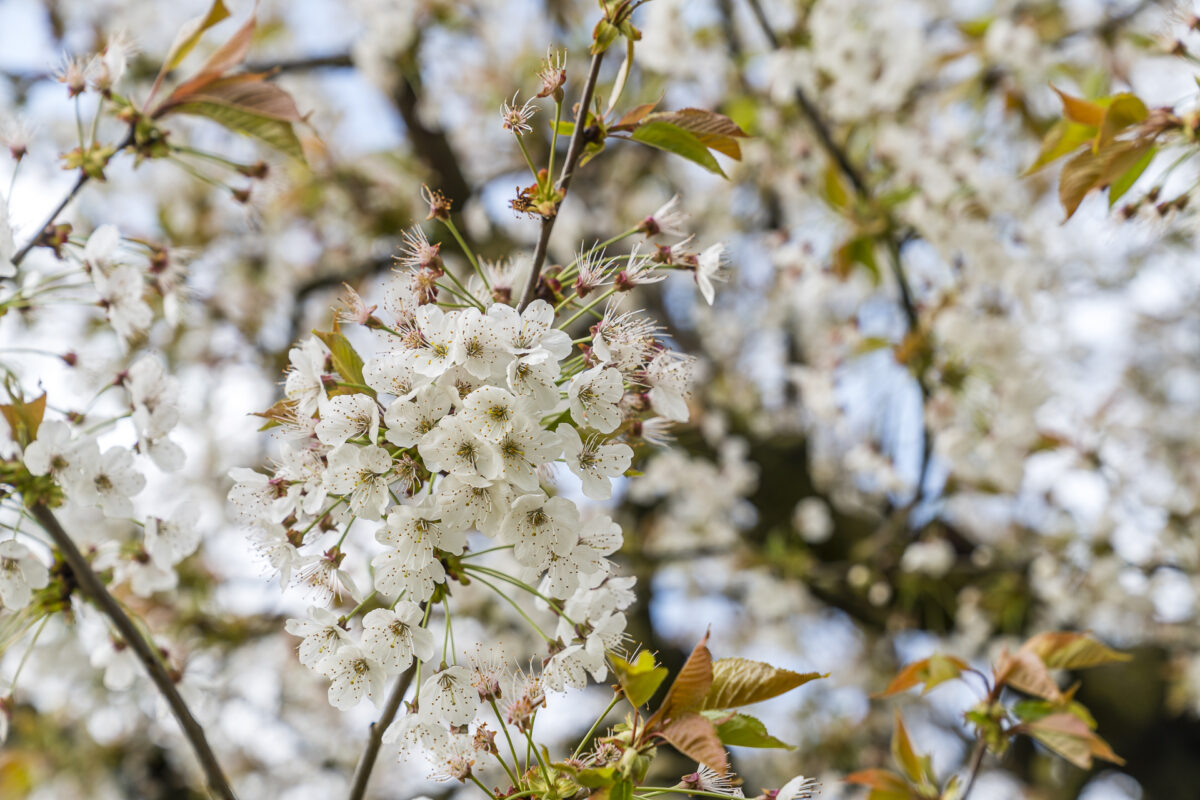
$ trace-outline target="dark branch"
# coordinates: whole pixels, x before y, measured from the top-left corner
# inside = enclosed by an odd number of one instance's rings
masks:
[[[555,187],[560,190],[564,199],[585,146],[585,124],[603,58],[603,50],[593,55],[576,116],[574,127],[562,173]],[[518,312],[523,311],[532,299],[547,255],[549,239],[557,217],[557,212],[553,216],[544,217],[529,276],[517,308]]]
[[[367,745],[355,771],[348,800],[360,800],[364,797],[370,777],[382,743],[382,736],[394,720],[406,693],[413,679],[416,665],[414,664],[398,676],[379,719],[370,726]]]
[[[223,800],[236,800],[231,787],[207,741],[203,730],[190,711],[155,651],[120,605],[107,590],[50,509],[38,503],[30,511],[53,540],[82,590],[110,619],[124,641],[133,651],[168,704],[179,723],[183,733],[195,752],[212,793]]]

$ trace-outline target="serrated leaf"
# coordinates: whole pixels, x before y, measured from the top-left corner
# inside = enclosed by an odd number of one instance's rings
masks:
[[[653,655],[648,651],[643,650],[638,655],[637,659],[631,663],[614,654],[609,655],[610,663],[627,698],[633,706],[640,707],[650,700],[668,674],[666,667],[656,665]]]
[[[1125,761],[1114,753],[1106,742],[1093,732],[1086,723],[1070,713],[1058,713],[1017,727],[1015,731],[1027,734],[1075,765],[1083,769],[1090,769],[1095,757],[1120,765]]]
[[[646,145],[678,155],[701,166],[707,170],[723,177],[727,177],[714,157],[696,135],[673,124],[659,121],[648,121],[638,126],[632,133],[633,139]]]
[[[716,726],[717,734],[722,743],[728,746],[738,746],[758,748],[781,748],[794,751],[795,747],[784,742],[769,734],[764,723],[760,720],[747,714],[716,710],[705,710],[700,713]]]
[[[653,113],[647,116],[645,122],[659,121],[674,125],[693,134],[705,147],[722,153],[736,160],[741,160],[741,152],[737,139],[748,136],[733,120],[722,114],[708,110],[693,108],[685,108],[675,111]]]
[[[1022,645],[1021,650],[1035,654],[1050,668],[1073,669],[1087,668],[1112,663],[1129,661],[1133,656],[1113,650],[1085,633],[1061,632],[1043,632],[1032,637]]]
[[[699,763],[709,767],[720,774],[725,774],[728,770],[728,757],[713,723],[699,713],[688,713],[672,720],[660,730],[655,733],[685,755]]]
[[[673,719],[698,710],[713,684],[713,665],[711,654],[706,646],[709,636],[707,632],[693,650],[672,683],[660,707],[647,721],[647,730],[652,731]]]
[[[775,697],[811,681],[829,676],[821,673],[798,673],[764,663],[741,658],[718,659],[713,665],[711,686],[700,707],[704,709],[729,709],[738,708]]]
[[[333,368],[344,380],[351,383],[364,384],[363,371],[363,361],[343,334],[337,331],[327,332],[314,330],[313,334],[321,340],[330,351]]]

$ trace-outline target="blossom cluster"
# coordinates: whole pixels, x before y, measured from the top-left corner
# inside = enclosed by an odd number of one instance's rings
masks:
[[[586,685],[589,675],[601,681],[607,673],[606,653],[621,647],[634,579],[618,576],[610,557],[622,544],[621,527],[605,514],[588,512],[582,498],[547,491],[557,462],[576,476],[585,499],[610,499],[614,481],[628,472],[638,443],[662,440],[671,421],[687,421],[692,361],[662,344],[658,328],[637,313],[623,313],[611,304],[584,339],[573,342],[548,302],[537,298],[522,311],[500,301],[485,305],[429,302],[418,270],[398,272],[385,288],[386,324],[354,294],[342,318],[360,322],[375,337],[376,353],[362,362],[341,332],[308,337],[290,351],[284,401],[271,413],[282,429],[279,460],[273,475],[236,469],[230,497],[283,586],[298,586],[314,603],[305,619],[288,620],[287,630],[300,638],[299,661],[329,680],[329,702],[340,709],[354,706],[365,696],[381,704],[388,678],[435,657],[434,637],[426,628],[433,605],[447,600],[447,585],[472,571],[467,534],[476,531],[515,559],[515,573],[499,576],[558,617],[544,667],[517,696]],[[471,743],[464,730],[499,677],[451,663],[442,662],[420,687],[415,711],[397,721],[388,739],[426,746],[440,763]],[[370,591],[360,591],[344,558],[364,552],[347,537],[356,520],[374,523],[374,540],[383,549],[370,558]],[[345,592],[359,605],[342,617],[328,609]],[[376,596],[381,601],[352,629],[352,617]]]

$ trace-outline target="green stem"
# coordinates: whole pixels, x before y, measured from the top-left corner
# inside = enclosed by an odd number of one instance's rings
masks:
[[[51,616],[50,614],[46,614],[42,619],[30,642],[29,647],[23,655],[11,680],[9,694],[11,695],[15,690],[18,680],[25,665],[29,657],[35,648],[37,641]]]
[[[463,565],[463,569],[477,572],[481,572],[499,580],[502,580],[535,596],[544,601],[570,624],[575,625],[573,621],[565,615],[560,604],[555,600],[546,596],[525,582],[494,569],[480,565],[470,564],[472,565]]]
[[[572,758],[578,758],[580,754],[584,751],[595,733],[603,721],[620,700],[621,694],[614,694],[613,698],[605,709],[601,713],[575,750],[573,754]]]
[[[493,584],[482,578],[477,575],[475,579],[492,590],[498,595],[506,600],[533,629],[547,642],[553,641],[526,613],[521,607],[506,594]]]
[[[515,748],[514,744],[505,721],[502,716],[494,698],[488,701],[489,702],[508,744],[513,760],[514,768],[518,767],[520,763]],[[502,758],[497,755],[498,759],[508,773],[514,787],[519,787],[520,782],[514,773],[508,769],[507,765]]]
[[[548,167],[547,173],[549,178],[553,179],[559,124],[560,126],[562,107],[562,99],[556,99],[555,104],[555,122],[552,131],[552,140],[549,154]]]
[[[342,620],[348,620],[353,619],[362,608],[376,596],[377,590],[373,590],[347,614],[342,617]]]
[[[444,221],[444,223],[458,243],[470,263],[487,290],[491,292],[491,286],[477,258],[459,231],[451,218],[447,217]]]
[[[572,276],[579,263],[583,257],[589,256],[598,250],[602,250],[639,232],[639,227],[636,226],[609,239],[594,245],[589,250],[586,256],[583,254],[577,257],[565,267],[559,278],[560,281]]]
[[[617,290],[615,287],[608,290],[597,297],[591,302],[583,307],[572,316],[555,327],[561,330],[565,329],[577,319],[594,308],[595,306],[614,294]]]
[[[491,798],[496,798],[496,793],[484,786],[474,774],[468,772],[468,776],[472,782],[476,784],[485,794],[487,796]]]
[[[534,180],[540,184],[539,176],[526,147],[523,141],[523,137],[517,133],[516,138],[517,142],[527,164],[533,176]],[[550,176],[548,175],[546,180],[550,180]]]

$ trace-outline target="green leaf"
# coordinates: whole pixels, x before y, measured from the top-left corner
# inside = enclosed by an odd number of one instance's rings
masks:
[[[1134,95],[1127,93],[1123,93],[1113,96],[1105,109],[1103,118],[1093,148],[1096,152],[1113,140],[1115,136],[1129,126],[1143,122],[1147,117],[1149,112],[1144,103]]]
[[[1099,758],[1119,765],[1125,762],[1112,751],[1108,744],[1091,730],[1086,723],[1070,713],[1058,713],[1039,720],[1017,726],[1016,732],[1027,734],[1075,765],[1083,769],[1091,769],[1094,758]]]
[[[222,0],[214,0],[206,14],[188,21],[179,32],[163,63],[161,75],[169,72],[177,67],[199,42],[205,32],[231,15]]]
[[[928,785],[934,784],[934,777],[931,760],[928,756],[921,756],[916,753],[899,711],[896,711],[894,730],[891,742],[891,751],[894,762],[913,784]]]
[[[304,153],[291,123],[252,112],[240,107],[218,102],[189,102],[172,108],[172,112],[206,117],[233,131],[259,139],[271,147],[301,162],[305,161]]]
[[[700,713],[716,726],[717,734],[722,743],[728,746],[738,746],[758,748],[781,748],[794,751],[795,747],[784,742],[769,734],[764,724],[758,719],[749,715],[717,710],[707,710]]]
[[[681,156],[703,167],[707,170],[723,177],[727,177],[714,157],[696,135],[674,124],[658,121],[650,121],[642,124],[632,134],[633,139],[649,146]]]
[[[1098,128],[1064,119],[1055,123],[1044,138],[1037,159],[1023,174],[1030,175],[1055,160],[1072,152],[1095,138]]]
[[[314,330],[313,334],[319,338],[329,349],[334,370],[347,382],[360,384],[364,384],[363,371],[363,361],[343,334],[337,331],[325,332]]]
[[[668,674],[666,667],[656,665],[653,655],[648,651],[643,650],[638,655],[637,659],[631,663],[614,654],[610,654],[609,659],[628,700],[635,707],[640,707],[650,700]]]
[[[594,789],[610,786],[616,781],[615,766],[610,765],[601,767],[593,767],[579,771],[575,778],[576,782],[582,787]]]
[[[593,43],[589,52],[594,55],[606,51],[620,34],[620,29],[603,18],[596,25],[593,32]]]
[[[967,663],[955,657],[941,654],[935,654],[928,658],[910,663],[895,677],[881,696],[886,697],[923,684],[922,694],[926,693],[941,683],[958,678],[968,667]]]
[[[828,677],[828,674],[813,673],[799,673],[775,667],[765,663],[739,658],[718,659],[713,665],[711,686],[700,707],[704,709],[732,709],[766,700],[784,693],[813,680]]]
[[[1112,208],[1124,194],[1128,192],[1148,167],[1158,153],[1157,148],[1152,145],[1146,147],[1139,159],[1112,182],[1109,189],[1109,207]]]
[[[653,122],[667,122],[691,133],[706,147],[721,153],[735,160],[741,160],[741,152],[737,139],[747,137],[745,131],[726,115],[707,110],[694,108],[686,108],[675,111],[659,112],[648,115],[645,119],[646,123]]]

